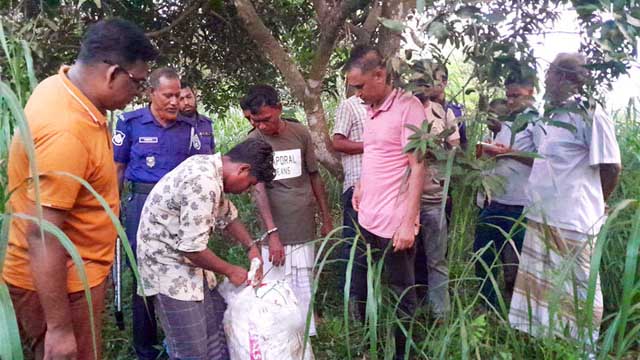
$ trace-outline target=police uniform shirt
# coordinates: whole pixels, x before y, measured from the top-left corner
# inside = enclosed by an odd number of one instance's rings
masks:
[[[125,179],[133,182],[156,183],[161,178],[190,156],[196,154],[212,154],[215,150],[211,121],[207,117],[199,116],[191,118],[180,116],[165,128],[154,118],[148,106],[137,110],[121,114],[118,119],[112,139],[114,147],[114,158],[116,162],[127,164],[126,170],[124,175]]]

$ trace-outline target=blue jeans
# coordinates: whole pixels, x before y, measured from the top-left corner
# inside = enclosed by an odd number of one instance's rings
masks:
[[[158,349],[160,344],[157,334],[157,324],[153,299],[152,297],[147,297],[146,308],[142,297],[137,295],[137,285],[134,277],[132,296],[132,317],[133,345],[138,359],[143,360],[155,360],[161,352]],[[124,222],[125,230],[131,244],[134,254],[136,254],[136,237],[142,209],[147,198],[147,194],[135,193],[131,192],[125,204],[124,210],[125,220]]]
[[[343,262],[342,273],[346,275],[340,277],[339,289],[342,293],[345,285],[347,273],[347,265],[350,258],[351,247],[357,234],[356,228],[358,223],[358,214],[353,208],[351,200],[353,195],[354,188],[352,186],[342,194],[343,216],[343,226],[342,237],[345,241],[340,249],[340,258]],[[351,275],[350,298],[362,302],[366,301],[367,288],[366,281],[366,259],[364,250],[362,244],[357,244]],[[361,237],[360,242],[365,243]]]
[[[493,202],[481,211],[476,231],[474,245],[474,252],[477,252],[490,244],[489,248],[480,256],[484,264],[479,261],[476,264],[476,276],[482,280],[481,293],[491,305],[499,309],[499,304],[495,288],[488,276],[486,265],[490,269],[494,279],[498,280],[499,270],[502,269],[505,284],[502,299],[508,304],[512,296],[519,264],[518,255],[521,251],[526,227],[515,222],[522,216],[523,206],[511,206]],[[512,245],[499,229],[511,235]],[[496,263],[499,256],[502,266]]]

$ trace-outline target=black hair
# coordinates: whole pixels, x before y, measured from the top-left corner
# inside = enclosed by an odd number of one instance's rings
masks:
[[[192,90],[193,92],[193,88],[191,84],[186,81],[183,81],[182,79],[180,80],[181,84],[181,89],[185,89],[188,88]]]
[[[157,89],[160,84],[160,79],[162,78],[174,80],[172,79],[181,79],[175,69],[168,67],[162,67],[152,71],[149,77],[149,84],[152,89]]]
[[[235,163],[242,163],[249,164],[251,167],[250,174],[256,178],[258,182],[269,183],[275,178],[275,170],[273,164],[273,150],[270,144],[264,140],[257,138],[249,138],[235,146],[225,154]]]
[[[417,92],[413,94],[420,102],[424,104],[428,97],[424,92]]]
[[[254,114],[258,113],[263,106],[275,107],[281,104],[280,102],[277,90],[271,86],[262,84],[256,85],[250,88],[246,96],[239,101],[242,111],[249,110]]]
[[[116,18],[96,22],[89,27],[82,40],[80,50],[78,57],[79,62],[89,65],[105,62],[111,64],[116,64],[125,67],[133,64],[138,61],[149,62],[155,60],[159,55],[157,50],[151,43],[142,30],[136,25],[128,21]]]
[[[537,81],[536,70],[525,65],[515,67],[509,72],[504,81],[504,85],[505,87],[513,85],[527,87],[535,88]]]
[[[381,53],[377,48],[367,45],[360,45],[355,47],[351,51],[350,56],[344,67],[344,71],[347,72],[357,68],[361,70],[364,73],[377,68],[385,66],[384,58]]]
[[[441,63],[438,63],[434,68],[432,74],[432,75],[435,80],[437,76],[436,76],[439,71],[443,73],[444,74],[444,78],[441,80],[448,81],[448,69],[445,64]]]

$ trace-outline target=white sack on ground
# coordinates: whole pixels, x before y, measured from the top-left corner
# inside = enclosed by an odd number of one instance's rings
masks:
[[[231,360],[313,360],[310,341],[303,355],[304,342],[305,321],[292,290],[284,281],[279,281],[264,283],[259,287],[244,286],[236,287],[226,280],[217,288],[227,303],[227,309],[224,315],[224,327]]]

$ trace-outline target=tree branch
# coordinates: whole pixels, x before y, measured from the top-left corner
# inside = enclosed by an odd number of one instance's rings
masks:
[[[194,0],[193,4],[192,4],[187,8],[173,21],[167,26],[161,29],[155,31],[147,32],[146,35],[147,37],[152,38],[158,37],[170,31],[177,26],[182,23],[193,13],[200,9],[201,5],[207,6],[205,0]],[[221,20],[228,25],[230,25],[229,21],[211,9],[209,9],[213,15]]]
[[[357,45],[370,44],[372,36],[378,25],[378,20],[381,14],[381,7],[379,1],[373,1],[372,7],[370,9],[365,20],[361,26],[357,26],[351,23],[348,23],[348,26],[351,32],[354,34],[355,38],[354,44]]]
[[[249,35],[259,48],[279,70],[291,88],[293,95],[297,97],[300,103],[304,103],[304,95],[306,91],[306,82],[301,72],[288,53],[262,21],[258,15],[250,0],[234,0],[238,15]]]
[[[328,4],[327,6],[326,0],[313,0],[313,6],[316,12],[316,17],[318,22],[318,26],[321,27],[324,23],[328,9]]]
[[[334,7],[331,12],[326,14],[326,20],[323,24],[319,24],[320,28],[320,38],[314,58],[311,65],[309,76],[310,80],[315,81],[320,81],[324,78],[329,61],[332,54],[341,29],[345,22],[348,15],[357,4],[356,0],[343,0],[340,4]]]

